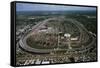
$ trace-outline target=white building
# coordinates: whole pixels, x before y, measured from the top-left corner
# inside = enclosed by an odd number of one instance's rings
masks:
[[[71,38],[71,40],[78,40],[78,38],[76,36],[75,38]]]
[[[42,61],[42,64],[49,64],[51,62],[47,61]]]
[[[69,37],[72,36],[68,33],[65,33],[64,35],[65,37]]]

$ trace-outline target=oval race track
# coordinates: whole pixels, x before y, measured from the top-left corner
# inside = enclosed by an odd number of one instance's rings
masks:
[[[29,52],[33,52],[33,53],[49,53],[55,50],[54,49],[36,49],[36,48],[33,48],[31,47],[26,43],[26,40],[29,36],[33,35],[37,31],[40,29],[40,26],[43,26],[44,24],[48,23],[49,20],[54,20],[57,19],[58,20],[58,18],[49,18],[49,19],[44,20],[45,21],[39,22],[38,24],[32,27],[32,30],[23,35],[19,42],[21,48],[23,48],[25,50]],[[79,32],[80,32],[80,38],[81,40],[79,40],[79,42],[83,42],[84,44],[86,42],[89,40],[89,35],[91,36],[92,39],[91,43],[88,44],[87,46],[84,47],[84,48],[73,48],[73,49],[59,49],[60,50],[72,51],[73,52],[73,51],[84,52],[91,48],[91,45],[93,45],[95,42],[95,38],[88,32],[87,29],[79,22],[77,20],[74,20],[74,19],[65,19],[71,22],[71,23],[73,23],[75,26],[77,26],[78,29],[79,29]],[[60,18],[59,18],[60,19]],[[89,35],[88,35],[89,34]]]

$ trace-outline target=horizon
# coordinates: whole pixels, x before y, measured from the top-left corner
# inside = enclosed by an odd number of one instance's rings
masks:
[[[71,6],[67,5],[69,6],[63,5],[55,5],[41,4],[36,4],[22,3],[16,3],[16,11],[96,11],[96,7],[90,7],[76,6]]]

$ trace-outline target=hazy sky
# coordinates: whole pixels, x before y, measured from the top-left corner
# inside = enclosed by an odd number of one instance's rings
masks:
[[[54,5],[42,4],[38,4],[24,3],[17,3],[16,6],[16,11],[62,11],[67,10],[65,11],[70,10],[96,10],[96,8],[94,7],[87,7],[73,6],[68,6],[58,5]]]

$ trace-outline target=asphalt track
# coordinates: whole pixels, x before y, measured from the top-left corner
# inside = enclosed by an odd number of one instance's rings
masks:
[[[50,18],[48,19],[47,19],[38,23],[37,25],[33,26],[31,31],[23,35],[19,42],[20,46],[20,47],[29,52],[38,53],[49,53],[55,50],[55,49],[39,49],[33,48],[28,45],[27,46],[26,40],[29,36],[33,35],[37,30],[39,30],[40,27],[45,24],[48,23],[49,20],[54,20],[59,18]],[[81,48],[67,49],[56,49],[57,50],[61,50],[72,51],[72,52],[76,51],[80,52],[84,52],[90,49],[91,48],[91,44],[92,46],[95,42],[95,39],[88,31],[81,23],[76,20],[72,19],[65,19],[69,21],[70,21],[75,25],[78,27],[80,33],[80,41],[78,42],[83,42],[83,43],[87,41],[88,41],[88,39],[86,40],[81,41],[83,40],[81,40],[83,37],[83,35],[86,39],[85,35],[88,34],[92,37],[92,39],[91,43],[86,46],[87,47]],[[59,19],[61,19],[60,17]]]

